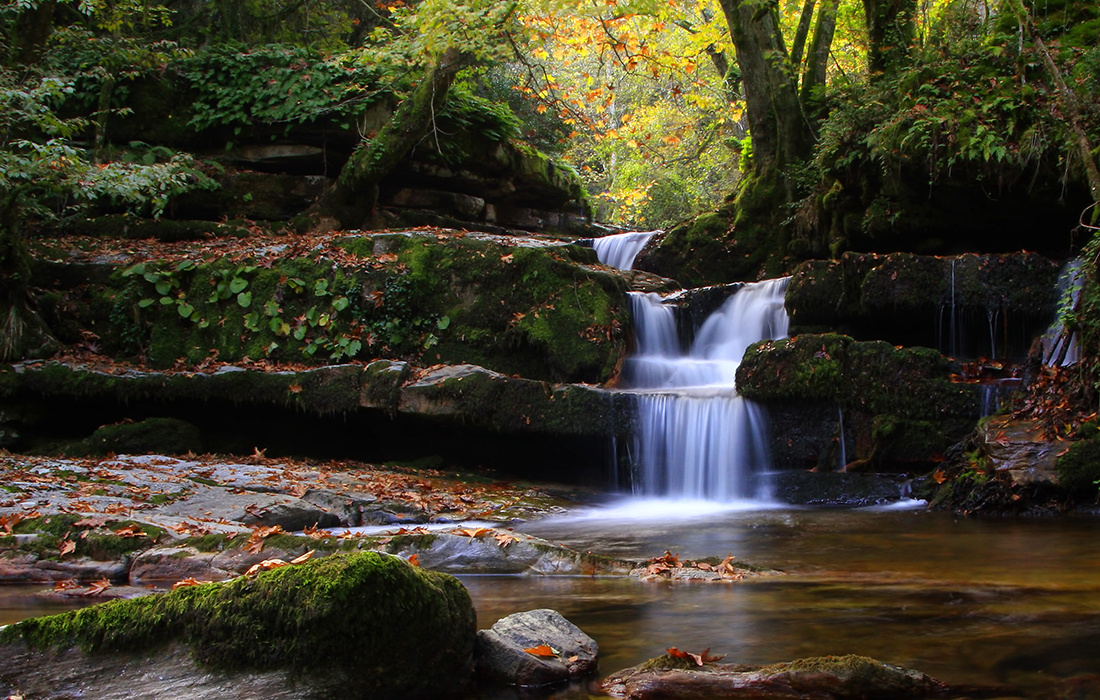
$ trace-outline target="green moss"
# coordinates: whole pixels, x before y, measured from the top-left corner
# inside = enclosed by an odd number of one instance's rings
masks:
[[[77,547],[68,557],[87,557],[99,561],[115,561],[131,553],[145,549],[165,537],[166,531],[158,527],[129,520],[109,520],[104,527],[96,528],[75,525],[85,516],[69,514],[52,515],[20,521],[13,529],[16,534],[33,534],[38,536],[18,546],[21,550],[33,553],[41,558],[52,560],[64,559],[58,554],[62,541],[66,539],[73,542]],[[144,537],[127,537],[114,534],[115,530],[135,526],[144,533]]]
[[[333,556],[222,583],[182,588],[163,595],[115,601],[72,612],[26,620],[0,630],[0,643],[25,642],[36,649],[78,647],[89,653],[150,652],[171,641],[190,645],[196,662],[215,669],[288,669],[306,673],[343,687],[350,697],[432,697],[443,689],[459,689],[465,685],[473,648],[476,618],[467,592],[454,577],[414,568],[399,559],[370,551],[348,556]]]
[[[1100,440],[1091,439],[1075,442],[1066,453],[1059,457],[1055,469],[1059,484],[1074,495],[1084,498],[1095,499],[1100,488]]]
[[[201,435],[197,427],[182,420],[171,418],[149,418],[142,421],[102,426],[96,429],[91,436],[80,442],[62,449],[63,453],[73,456],[103,455],[112,453],[129,454],[155,453],[160,454],[184,454],[189,452],[202,453]]]

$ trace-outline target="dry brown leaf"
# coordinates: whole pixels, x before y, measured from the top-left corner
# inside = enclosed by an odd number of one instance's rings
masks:
[[[304,563],[310,560],[314,556],[315,550],[309,550],[303,554],[291,560],[289,564],[295,564],[295,565]]]
[[[76,542],[66,539],[64,539],[59,546],[59,557],[63,557],[66,555],[74,552],[76,548]]]
[[[467,537],[476,538],[483,537],[493,532],[492,528],[457,528],[451,531],[454,534]]]
[[[84,596],[95,596],[100,594],[112,585],[109,580],[105,578],[90,583],[90,589],[82,594]]]
[[[201,585],[203,585],[211,582],[209,581],[198,580],[192,577],[189,577],[173,583],[172,590],[180,588]]]
[[[146,537],[146,533],[141,528],[136,525],[130,525],[114,530],[115,534],[121,537],[127,538]]]
[[[268,559],[254,565],[246,571],[245,575],[248,576],[264,571],[282,567],[288,565],[288,562],[280,559]]]

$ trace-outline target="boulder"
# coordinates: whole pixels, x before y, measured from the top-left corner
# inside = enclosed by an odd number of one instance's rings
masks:
[[[136,586],[166,582],[176,582],[191,578],[202,581],[218,581],[232,578],[238,573],[215,565],[214,560],[219,552],[204,552],[192,546],[183,547],[155,547],[140,553],[135,558],[129,569],[129,583]]]
[[[979,427],[979,438],[983,454],[987,456],[994,471],[1008,475],[1013,483],[1019,485],[1042,484],[1058,484],[1056,469],[1059,457],[1069,449],[1071,443],[1063,439],[1052,440],[1046,437],[1039,421],[1014,419],[1011,415],[992,416]]]
[[[539,609],[510,615],[498,621],[488,630],[479,630],[477,637],[477,677],[508,685],[541,686],[576,679],[594,672],[597,666],[598,646],[594,640],[555,611],[548,609]]]
[[[79,696],[102,698],[211,697],[258,698],[436,698],[461,697],[471,678],[476,630],[475,614],[468,593],[455,578],[410,566],[399,558],[369,552],[348,556],[335,556],[219,583],[184,587],[166,594],[111,602],[63,614],[26,620],[0,629],[0,656],[13,662],[0,665],[0,692],[49,699]]]
[[[647,698],[675,698],[679,700],[714,700],[751,698],[756,700],[900,700],[943,696],[948,689],[944,684],[917,671],[884,664],[871,658],[853,655],[816,657],[766,666],[700,663],[685,654],[686,658],[661,657],[611,675],[604,681],[603,688],[613,697],[638,699]]]

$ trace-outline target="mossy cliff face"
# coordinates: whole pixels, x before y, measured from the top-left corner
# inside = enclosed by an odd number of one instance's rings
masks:
[[[212,672],[285,669],[295,672],[306,698],[315,687],[354,698],[391,697],[432,698],[460,695],[469,680],[476,627],[475,614],[466,590],[452,577],[415,568],[399,558],[373,552],[333,557],[225,582],[182,588],[167,594],[108,603],[63,614],[26,620],[0,630],[0,644],[61,651],[75,646],[91,656],[118,653],[153,654],[173,642],[190,646],[195,662]],[[20,670],[6,669],[2,675],[17,680]],[[40,663],[51,663],[47,654]]]
[[[575,246],[511,245],[488,236],[403,233],[356,236],[341,239],[331,253],[275,258],[272,262],[234,263],[223,260],[140,263],[117,271],[107,285],[71,292],[66,303],[81,304],[87,327],[98,335],[105,350],[115,355],[141,354],[155,367],[169,367],[179,359],[193,366],[215,353],[218,360],[263,359],[313,363],[372,358],[404,359],[423,363],[475,363],[497,371],[537,379],[599,383],[609,380],[625,350],[629,315],[624,305],[624,281],[592,265],[592,251]]]
[[[850,445],[848,458],[876,463],[932,461],[965,435],[977,419],[980,411],[979,398],[975,387],[951,382],[949,362],[936,351],[925,348],[898,348],[881,341],[858,342],[847,336],[805,334],[787,339],[759,342],[748,348],[737,375],[738,390],[744,397],[773,406],[814,400],[841,407],[850,431],[855,431],[854,455]],[[775,435],[775,440],[780,443],[785,436]]]
[[[882,255],[849,253],[836,260],[805,261],[795,272],[787,291],[786,305],[791,318],[791,333],[837,330],[861,339],[884,339],[898,344],[940,347],[945,351],[967,356],[1024,356],[1031,338],[1050,321],[1057,299],[1058,265],[1045,257],[1029,253],[940,257],[899,254]]]

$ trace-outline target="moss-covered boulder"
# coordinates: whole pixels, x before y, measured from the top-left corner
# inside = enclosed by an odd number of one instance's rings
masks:
[[[414,568],[399,558],[369,552],[285,567],[224,583],[180,588],[168,594],[108,603],[64,614],[26,620],[0,630],[5,658],[19,661],[0,668],[0,684],[43,698],[63,697],[62,689],[80,688],[87,696],[106,697],[140,674],[109,677],[95,672],[96,665],[120,653],[137,666],[178,645],[190,649],[193,673],[208,675],[213,681],[242,672],[280,675],[287,688],[279,697],[316,698],[336,696],[354,698],[398,697],[429,698],[461,696],[470,679],[476,627],[475,614],[467,592],[455,578]],[[87,670],[76,679],[52,677],[51,664],[75,648],[82,653]],[[131,688],[131,697],[155,697],[150,688]]]
[[[734,211],[729,205],[719,210],[702,214],[689,221],[676,226],[663,235],[655,236],[635,259],[634,268],[672,279],[687,287],[693,287],[758,279],[763,268],[763,256],[758,246],[753,245],[753,241],[741,240],[733,224]]]
[[[62,449],[69,456],[102,455],[113,453],[138,454],[184,454],[189,452],[202,453],[201,433],[197,427],[185,421],[176,418],[154,417],[139,421],[100,426],[85,440]]]
[[[848,448],[848,459],[873,463],[937,461],[946,449],[967,434],[981,413],[977,387],[951,381],[951,364],[938,352],[925,348],[899,348],[880,341],[859,342],[841,334],[805,334],[791,338],[757,343],[747,349],[737,375],[737,388],[744,397],[766,404],[770,411],[782,411],[785,404],[797,409],[799,402],[815,401],[840,408],[855,438]],[[821,436],[827,442],[837,436]],[[776,443],[786,438],[778,435]]]
[[[833,700],[906,699],[945,696],[948,687],[918,671],[889,665],[867,657],[853,655],[814,657],[766,666],[739,664],[717,664],[701,658],[698,662],[690,655],[681,652],[680,656],[662,656],[635,667],[611,674],[602,685],[611,697],[632,698],[664,698],[721,700],[727,698],[783,698],[787,700]]]
[[[846,253],[837,260],[808,260],[795,271],[787,291],[786,306],[791,318],[791,334],[837,330],[861,340],[881,339],[897,344],[936,347],[955,356],[1024,357],[1032,339],[1050,323],[1057,300],[1058,264],[1044,257],[1026,253],[940,257],[897,253],[886,255]]]

